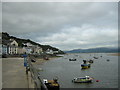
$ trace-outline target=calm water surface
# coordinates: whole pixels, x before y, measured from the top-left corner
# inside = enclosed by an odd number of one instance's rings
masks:
[[[102,54],[93,54],[88,53],[90,54],[70,54],[66,55],[63,57],[58,58],[54,60],[51,60],[46,62],[41,65],[38,66],[41,68],[43,68],[43,71],[40,72],[41,76],[41,78],[52,79],[55,77],[58,77],[61,89],[62,88],[118,88],[118,56],[111,56],[107,54],[102,53]],[[94,78],[94,79],[93,83],[72,83],[72,79],[75,77],[81,77],[86,75],[88,75]],[[98,59],[94,59],[94,63],[92,65],[91,63],[91,68],[85,70],[81,70],[81,64],[83,61],[83,59],[93,59],[94,56],[99,57]],[[69,58],[75,58],[78,60],[76,61],[69,61]],[[108,59],[110,59],[110,61],[105,61]],[[99,80],[99,82],[96,82],[96,80]],[[102,56],[102,57],[99,56],[103,55]]]

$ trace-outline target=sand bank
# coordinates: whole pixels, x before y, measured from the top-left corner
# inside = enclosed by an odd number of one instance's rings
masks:
[[[114,54],[110,54],[108,55],[116,56],[120,56],[120,53],[112,53]]]

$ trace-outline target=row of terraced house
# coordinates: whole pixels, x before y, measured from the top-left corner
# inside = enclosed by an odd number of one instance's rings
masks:
[[[30,43],[22,43],[23,45],[23,47],[21,47],[19,46],[17,41],[13,39],[9,39],[11,40],[6,40],[2,41],[2,54],[7,54],[11,55],[22,54],[26,53],[29,54],[39,54],[43,53],[43,51],[41,47],[37,45],[33,45]]]

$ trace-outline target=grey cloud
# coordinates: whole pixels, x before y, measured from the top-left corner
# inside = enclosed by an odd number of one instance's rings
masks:
[[[65,47],[70,48],[74,47],[75,48],[80,48],[80,47],[84,48],[93,47],[100,46],[98,47],[103,46],[101,47],[105,46],[114,47],[112,46],[117,46],[118,36],[116,36],[118,32],[116,31],[118,30],[109,30],[111,31],[107,30],[109,31],[106,30],[106,32],[103,28],[103,30],[96,29],[92,30],[94,29],[89,29],[87,28],[82,31],[83,27],[82,29],[80,28],[72,28],[72,29],[64,30],[64,34],[63,32],[61,33],[55,34],[52,36],[40,38],[36,38],[42,42],[42,43],[47,44],[58,46],[62,45],[60,46],[62,47],[60,48],[65,49]],[[68,31],[70,30],[70,32]]]
[[[3,31],[5,31],[13,35],[24,38],[29,38],[37,42],[45,44],[49,44],[59,48],[66,49],[70,47],[72,48],[76,48],[76,47],[80,48],[85,47],[83,48],[100,46],[100,44],[104,46],[110,46],[109,44],[111,44],[111,46],[114,46],[113,43],[109,43],[109,42],[113,42],[117,40],[117,22],[118,18],[117,14],[118,14],[117,8],[117,3],[111,2],[104,3],[102,2],[95,2],[97,3],[90,2],[82,3],[84,2],[71,3],[66,2],[68,3],[43,2],[36,3],[34,2],[22,2],[14,3],[16,2],[10,3],[4,2],[3,5]],[[107,43],[102,44],[104,43],[102,42],[107,42]]]
[[[0,32],[2,32],[2,9],[1,6],[2,8],[2,3],[0,1]]]

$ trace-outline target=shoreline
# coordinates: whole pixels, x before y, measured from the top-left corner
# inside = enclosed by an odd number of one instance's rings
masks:
[[[59,57],[52,57],[50,58],[48,59],[50,60],[45,60],[42,58],[35,58],[36,62],[35,61],[34,65],[40,65],[48,61],[58,59],[56,58],[61,58]]]
[[[41,67],[44,63],[51,60],[55,60],[56,58],[60,58],[58,57],[52,57],[50,58],[48,59],[50,60],[45,60],[42,58],[35,58],[36,62],[34,63],[32,63],[38,72],[43,71],[43,69]],[[41,66],[40,67],[40,65],[41,65]]]
[[[120,53],[113,53],[111,54],[108,55],[115,56],[120,56]]]

